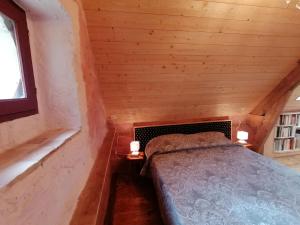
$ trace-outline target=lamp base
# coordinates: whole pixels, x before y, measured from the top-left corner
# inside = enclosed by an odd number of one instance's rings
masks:
[[[131,151],[131,155],[135,156],[139,155],[139,151]]]
[[[247,141],[243,140],[238,140],[237,142],[244,145],[245,144],[247,144]]]

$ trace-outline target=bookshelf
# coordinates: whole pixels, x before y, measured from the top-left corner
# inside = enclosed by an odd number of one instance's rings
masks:
[[[274,129],[274,143],[273,152],[276,153],[294,153],[299,152],[300,154],[300,112],[291,112],[287,113],[282,113],[279,118],[277,124]]]

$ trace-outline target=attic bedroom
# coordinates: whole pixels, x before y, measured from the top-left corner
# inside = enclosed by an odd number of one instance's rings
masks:
[[[60,0],[0,0],[0,225],[292,225],[300,225],[300,0]]]

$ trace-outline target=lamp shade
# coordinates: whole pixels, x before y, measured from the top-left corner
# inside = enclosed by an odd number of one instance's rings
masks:
[[[132,141],[130,144],[130,148],[131,152],[138,152],[140,148],[140,142],[138,141]]]
[[[238,131],[237,134],[237,138],[238,138],[240,142],[246,142],[244,141],[248,140],[248,132],[242,131]]]

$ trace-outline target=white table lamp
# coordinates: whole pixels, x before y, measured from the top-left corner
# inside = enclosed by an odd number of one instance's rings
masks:
[[[237,138],[239,143],[244,144],[246,144],[248,139],[248,132],[242,131],[238,131],[237,134]]]
[[[132,141],[130,144],[130,150],[132,155],[138,155],[139,153],[140,146],[140,142],[138,141]]]

